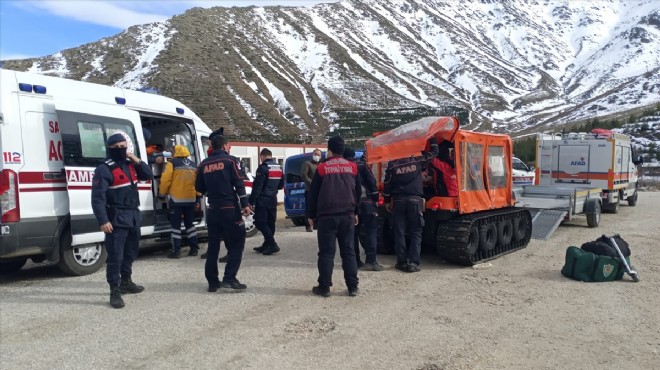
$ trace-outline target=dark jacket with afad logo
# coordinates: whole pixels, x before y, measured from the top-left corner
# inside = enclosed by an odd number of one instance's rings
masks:
[[[213,151],[210,157],[206,158],[198,167],[195,184],[196,191],[207,196],[209,205],[213,209],[220,209],[233,206],[238,206],[239,200],[241,208],[248,207],[248,200],[245,189],[244,180],[244,175],[239,162],[237,158],[230,156],[227,152],[218,149]]]
[[[399,159],[389,162],[385,174],[383,194],[386,202],[389,203],[392,197],[423,196],[423,180],[421,175],[422,171],[426,169],[429,161],[438,155],[439,151],[438,145],[434,143],[430,145],[430,152],[422,152],[421,156],[412,157]]]

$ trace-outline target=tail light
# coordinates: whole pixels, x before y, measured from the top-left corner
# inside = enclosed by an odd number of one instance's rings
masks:
[[[0,174],[0,196],[1,222],[4,223],[16,222],[20,221],[19,197],[18,188],[18,176],[13,170],[3,169]]]
[[[386,203],[385,202],[383,197],[379,197],[378,202],[378,206],[382,206]]]

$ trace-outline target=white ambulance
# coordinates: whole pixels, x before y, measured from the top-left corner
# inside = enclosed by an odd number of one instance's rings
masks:
[[[586,185],[603,189],[602,196],[603,212],[617,213],[621,201],[627,201],[630,206],[636,205],[637,199],[638,174],[637,165],[642,163],[641,157],[636,157],[629,136],[612,131],[600,129],[594,129],[592,133],[537,134],[536,173],[536,185],[556,185],[582,187]]]
[[[171,151],[175,144],[185,145],[197,163],[206,157],[203,140],[212,132],[191,110],[178,101],[159,95],[41,75],[0,69],[0,148],[2,152],[0,167],[0,190],[1,212],[0,237],[0,273],[20,269],[29,257],[36,262],[47,260],[56,262],[68,274],[82,275],[96,272],[105,262],[106,253],[102,243],[104,236],[100,230],[91,208],[91,183],[95,167],[105,159],[106,138],[116,132],[124,132],[129,138],[129,149],[144,161],[152,159],[147,154],[147,146],[158,147],[165,152]],[[143,215],[142,234],[144,238],[169,236],[170,227],[165,206],[157,197],[158,181],[139,183],[140,209]],[[204,228],[204,221],[200,214],[196,221],[197,227]]]

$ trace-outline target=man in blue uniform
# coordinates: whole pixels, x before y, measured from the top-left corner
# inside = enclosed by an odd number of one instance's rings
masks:
[[[377,253],[376,249],[377,239],[377,212],[378,192],[376,179],[372,172],[366,163],[365,155],[358,160],[355,157],[355,151],[350,148],[346,148],[344,152],[344,158],[357,164],[358,174],[364,195],[359,201],[359,223],[355,226],[354,235],[354,246],[356,257],[358,267],[368,271],[382,271],[383,267],[377,262]],[[364,235],[364,242],[363,247],[365,251],[365,264],[360,259],[360,238],[359,238],[361,231]]]
[[[397,259],[396,268],[402,271],[411,273],[420,271],[420,262],[422,231],[424,225],[423,212],[423,193],[422,171],[427,168],[428,162],[438,155],[439,149],[436,141],[434,137],[430,141],[430,153],[425,151],[419,156],[399,159],[389,162],[386,170],[384,182],[384,195],[387,211],[393,212],[394,240]],[[406,244],[406,232],[408,233],[410,240],[409,246]]]
[[[113,308],[122,308],[125,304],[121,296],[122,293],[141,293],[145,288],[136,284],[131,280],[133,262],[137,256],[139,247],[141,216],[139,209],[139,197],[137,184],[138,180],[144,181],[154,179],[149,165],[143,162],[132,153],[127,153],[127,140],[121,133],[115,133],[108,138],[107,143],[108,159],[96,168],[92,185],[92,208],[101,230],[105,233],[105,246],[108,254],[106,264],[106,275],[107,281],[110,286],[110,303]]]
[[[284,187],[284,181],[282,168],[272,157],[272,153],[269,149],[265,148],[260,151],[260,159],[262,163],[257,169],[255,178],[253,184],[252,192],[249,198],[249,203],[255,210],[255,225],[264,237],[264,243],[259,247],[254,248],[254,250],[265,255],[271,255],[280,251],[280,249],[274,238],[276,217],[277,213],[277,192]]]
[[[245,189],[244,180],[238,159],[228,154],[228,141],[223,135],[217,135],[212,140],[213,152],[198,167],[196,178],[196,191],[208,197],[208,203],[206,220],[209,236],[207,257],[205,267],[205,275],[208,282],[208,292],[215,292],[220,288],[225,289],[242,290],[246,289],[246,285],[239,282],[236,276],[240,267],[246,234],[242,214],[248,215],[251,211]],[[227,262],[222,283],[218,278],[218,258],[221,239],[225,241],[228,251]]]
[[[358,222],[358,211],[357,202],[360,198],[361,192],[361,185],[356,164],[343,158],[344,148],[344,141],[339,135],[328,139],[328,151],[327,160],[319,164],[313,178],[310,189],[309,204],[306,211],[312,225],[317,227],[317,235],[319,252],[317,265],[319,272],[318,285],[312,289],[313,294],[329,298],[334,264],[334,258],[338,242],[345,282],[347,286],[349,296],[356,296],[358,292],[358,282],[356,258],[353,243],[354,227]]]

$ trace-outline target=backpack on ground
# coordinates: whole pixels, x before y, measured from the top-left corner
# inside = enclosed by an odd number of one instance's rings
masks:
[[[562,275],[579,281],[588,282],[601,282],[606,281],[621,280],[625,272],[625,269],[615,248],[610,243],[607,237],[603,236],[594,241],[583,244],[581,249],[574,246],[569,246],[566,252],[565,263],[561,271]],[[624,255],[628,264],[630,264],[630,250],[628,244],[618,235],[612,236]]]

